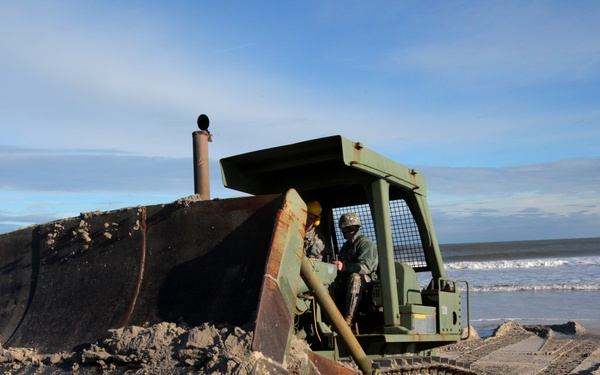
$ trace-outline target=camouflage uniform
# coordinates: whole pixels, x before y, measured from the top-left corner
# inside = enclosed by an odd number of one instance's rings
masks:
[[[322,260],[324,249],[325,251],[325,245],[320,235],[317,230],[313,227],[310,231],[305,232],[304,243],[304,249],[306,254],[309,258],[318,260]]]
[[[345,292],[346,296],[346,317],[354,317],[365,289],[366,284],[370,282],[378,266],[378,256],[376,247],[371,239],[362,234],[360,228],[351,239],[346,241],[340,250],[339,259],[346,267],[345,271],[339,271],[335,281],[329,286],[329,292],[334,300]]]

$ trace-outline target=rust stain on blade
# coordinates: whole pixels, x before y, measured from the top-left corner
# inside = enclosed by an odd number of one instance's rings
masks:
[[[130,304],[120,325],[121,328],[127,326],[135,308],[140,292],[143,280],[145,267],[146,257],[146,251],[147,243],[146,245],[147,233],[147,211],[145,205],[140,208],[141,213],[140,224],[142,232],[141,241],[141,250],[140,259],[138,267],[138,271],[137,280],[136,284],[135,291]]]
[[[313,374],[330,375],[356,375],[358,372],[347,367],[337,362],[323,357],[311,351],[307,352],[309,362],[311,367],[309,373]]]
[[[278,213],[276,221],[275,228],[272,239],[272,244],[266,270],[266,274],[274,278],[278,278],[279,272],[281,266],[287,233],[288,233],[290,225],[290,218],[282,209]]]
[[[290,313],[277,284],[272,278],[265,277],[259,305],[255,331],[252,345],[252,349],[280,363],[284,361],[288,339],[291,332],[292,321]]]
[[[285,363],[285,358],[288,352],[293,332],[293,310],[295,302],[297,286],[295,284],[300,277],[298,258],[293,256],[291,252],[296,252],[301,241],[297,227],[301,224],[294,212],[296,207],[290,199],[290,192],[288,194],[282,208],[278,211],[273,232],[260,296],[253,342],[252,346],[253,350],[261,352],[264,356],[278,363]],[[299,196],[294,197],[292,192],[291,199],[301,203]]]

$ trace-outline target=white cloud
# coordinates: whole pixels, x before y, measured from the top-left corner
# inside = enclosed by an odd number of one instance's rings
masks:
[[[583,194],[595,194],[599,192],[600,188],[599,178],[600,174],[600,158],[592,159],[575,159],[510,167],[494,168],[462,168],[428,167],[424,166],[419,168],[428,177],[428,188],[431,193],[442,193],[460,197],[467,197],[475,194],[494,195],[519,194],[537,192],[548,194],[562,194],[576,196]],[[469,185],[469,189],[464,188]]]
[[[561,231],[546,234],[557,237],[593,236],[597,231],[600,215],[600,159],[582,159],[504,168],[469,168],[423,167],[417,169],[427,177],[429,202],[440,237],[444,242],[471,241],[484,238],[486,232],[494,240],[502,239],[497,235],[504,232],[492,227],[494,223],[500,223],[509,231],[509,223],[518,224],[521,237],[511,234],[513,239],[527,239],[523,227],[539,228],[539,222],[550,222],[561,227]],[[159,158],[70,151],[66,153],[52,151],[21,149],[13,147],[0,149],[0,168],[3,172],[3,180],[0,189],[0,200],[4,211],[0,223],[25,222],[34,218],[42,219],[75,216],[81,211],[108,210],[134,205],[166,203],[193,193],[193,174],[191,158]],[[222,187],[217,159],[210,158],[212,197],[228,198],[244,194]],[[482,228],[483,233],[476,236],[472,233],[473,227]],[[574,219],[582,224],[573,228]]]
[[[62,8],[42,3],[0,3],[0,70],[0,126],[3,132],[2,189],[31,192],[34,202],[41,192],[84,194],[94,188],[106,195],[82,195],[80,199],[101,204],[134,200],[130,193],[178,195],[191,189],[191,131],[196,130],[195,119],[202,111],[210,116],[214,142],[210,144],[211,161],[234,154],[338,133],[409,166],[446,164],[446,168],[420,167],[428,178],[431,201],[442,217],[457,219],[526,217],[566,218],[597,211],[597,167],[600,116],[596,104],[600,49],[594,39],[600,29],[595,19],[597,2],[583,2],[577,7],[558,2],[530,3],[487,3],[437,2],[433,8],[416,1],[399,4],[353,4],[342,12],[330,4],[291,5],[242,17],[231,15],[226,3],[209,12],[219,17],[183,27],[182,13],[164,11],[160,5],[112,5],[84,3]],[[203,4],[190,7],[188,20],[207,11]],[[213,168],[214,186],[221,186],[217,168]],[[578,158],[556,164],[542,163]]]
[[[420,168],[428,178],[429,202],[440,239],[446,242],[494,241],[506,240],[590,237],[597,236],[600,225],[600,173],[600,159],[581,159],[505,168],[458,168],[426,167]]]
[[[228,57],[228,51],[248,49],[250,58],[257,42],[215,47],[219,44],[214,34],[204,34],[202,28],[195,28],[198,51],[188,51],[186,42],[172,40],[172,30],[146,13],[133,24],[113,23],[118,16],[105,16],[85,29],[76,16],[48,8],[49,16],[33,18],[40,23],[32,27],[26,20],[26,12],[9,19],[3,31],[13,30],[1,42],[5,64],[12,61],[12,70],[32,79],[33,90],[16,85],[5,91],[6,105],[3,116],[22,119],[28,126],[9,126],[4,135],[5,141],[37,147],[115,149],[146,155],[189,157],[189,133],[195,129],[194,119],[201,112],[206,112],[212,119],[211,131],[215,134],[214,153],[219,157],[239,152],[333,134],[341,134],[385,149],[399,146],[412,156],[427,144],[431,153],[469,157],[488,150],[496,150],[495,144],[531,144],[531,137],[514,137],[514,133],[549,125],[540,114],[498,113],[506,108],[460,106],[450,109],[429,111],[425,102],[414,108],[400,99],[410,93],[410,88],[395,87],[373,92],[371,102],[333,86],[313,86],[299,77],[288,76],[280,69],[270,75],[267,68],[257,69],[256,63],[244,64]],[[451,45],[444,50],[434,50],[438,58],[417,59],[420,67],[427,67],[429,61],[444,67],[452,55],[469,56],[464,50]],[[576,113],[563,117],[566,122],[592,117],[594,123],[598,121],[598,113]],[[347,80],[350,93],[376,88],[353,86],[351,76]],[[497,37],[488,33],[472,34],[492,44]],[[391,95],[387,101],[398,105],[384,106],[378,102],[386,97],[382,93]],[[553,132],[543,132],[535,136],[538,141]],[[474,43],[472,37],[465,37],[460,43]],[[484,64],[488,72],[495,68]],[[560,137],[567,129],[556,133]],[[459,149],[469,149],[469,155]]]
[[[108,35],[81,30],[67,23],[59,30],[52,21],[30,29],[28,23],[15,20],[11,26],[17,29],[2,45],[5,58],[12,63],[12,69],[24,75],[33,74],[51,105],[33,117],[30,129],[12,128],[5,139],[24,139],[34,129],[39,138],[30,140],[33,146],[44,146],[38,139],[53,139],[52,147],[65,148],[84,144],[96,148],[114,148],[133,151],[144,155],[183,156],[189,152],[181,153],[183,141],[187,144],[189,135],[184,132],[195,130],[195,117],[206,110],[213,119],[223,119],[228,129],[218,129],[220,121],[215,121],[215,130],[231,136],[231,141],[237,144],[252,138],[259,126],[269,127],[270,122],[284,128],[288,119],[303,118],[299,108],[291,108],[288,103],[300,101],[297,92],[290,91],[279,77],[268,77],[231,64],[225,59],[209,54],[194,54],[194,61],[177,49],[164,51],[164,41],[157,42],[140,30],[131,31],[123,25],[105,25],[108,30],[115,26]],[[14,87],[9,95],[23,99],[32,93],[26,88]],[[287,127],[285,132],[294,134],[294,129]],[[295,133],[301,134],[303,130],[299,129]]]

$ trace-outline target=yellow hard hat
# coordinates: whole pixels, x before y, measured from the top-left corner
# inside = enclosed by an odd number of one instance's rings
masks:
[[[320,216],[322,211],[322,207],[318,201],[311,201],[306,203],[309,214],[310,213],[316,216]]]
[[[309,213],[318,217],[315,221],[314,226],[318,226],[320,223],[320,216],[322,212],[322,207],[318,201],[311,201],[306,203],[308,213]]]

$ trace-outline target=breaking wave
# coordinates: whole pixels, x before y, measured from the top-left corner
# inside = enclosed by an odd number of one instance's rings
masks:
[[[467,269],[472,270],[491,270],[500,269],[523,268],[550,268],[576,264],[579,265],[583,264],[592,265],[600,265],[600,258],[596,257],[590,258],[573,258],[568,260],[566,259],[531,259],[509,260],[500,260],[489,262],[456,262],[446,264],[446,270],[463,270]]]
[[[600,290],[600,283],[574,283],[572,284],[562,284],[540,285],[501,285],[479,286],[471,286],[469,291],[476,292],[508,292],[531,291],[595,291]]]

